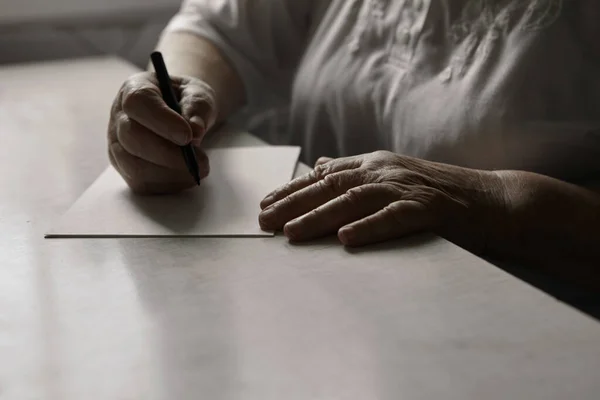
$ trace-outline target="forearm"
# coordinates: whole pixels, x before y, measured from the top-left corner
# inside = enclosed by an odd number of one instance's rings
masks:
[[[215,92],[219,113],[217,122],[222,122],[244,105],[245,101],[245,90],[242,80],[229,61],[225,58],[217,47],[209,41],[194,34],[182,32],[172,32],[164,34],[156,48],[162,52],[170,74],[191,76],[200,79],[209,85]]]
[[[488,244],[488,251],[493,255],[534,265],[578,282],[600,287],[600,198],[600,193],[578,186],[537,174],[517,171],[502,171],[498,173],[504,183],[506,198],[506,215],[494,238]]]

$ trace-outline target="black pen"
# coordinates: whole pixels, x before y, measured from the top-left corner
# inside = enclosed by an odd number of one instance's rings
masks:
[[[162,96],[166,104],[174,111],[181,115],[182,112],[172,87],[171,80],[169,75],[161,53],[156,51],[151,54],[151,60],[155,70]],[[200,183],[199,166],[198,166],[194,149],[191,143],[180,147],[181,148],[184,160],[188,170],[198,186]]]

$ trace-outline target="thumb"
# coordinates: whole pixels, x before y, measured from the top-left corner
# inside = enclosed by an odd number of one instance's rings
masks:
[[[181,86],[181,96],[180,105],[182,112],[182,116],[187,120],[191,127],[194,141],[200,141],[206,133],[215,123],[217,119],[218,113],[214,92],[212,88],[207,84],[198,79],[190,78]]]

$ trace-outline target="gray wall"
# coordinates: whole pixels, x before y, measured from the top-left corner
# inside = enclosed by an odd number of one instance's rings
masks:
[[[146,65],[149,54],[152,50],[162,29],[179,7],[180,0],[0,0],[0,64],[83,57],[104,54],[114,54],[126,59],[141,67]]]
[[[142,68],[147,66],[149,54],[153,50],[158,38],[164,27],[180,7],[181,0],[0,0],[0,64],[31,62],[59,59],[76,58],[109,54],[118,56]],[[281,110],[270,110],[261,114],[241,113],[229,124],[242,126],[270,142],[279,144],[287,120],[286,109]]]

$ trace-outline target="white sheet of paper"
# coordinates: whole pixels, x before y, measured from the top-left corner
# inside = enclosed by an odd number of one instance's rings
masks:
[[[282,146],[216,149],[207,151],[211,166],[210,174],[199,187],[174,195],[150,196],[139,196],[132,193],[118,173],[111,166],[91,185],[58,222],[56,226],[45,237],[144,237],[167,236],[272,236],[274,232],[266,232],[260,229],[258,222],[259,203],[268,193],[292,178],[300,152],[300,147]]]

